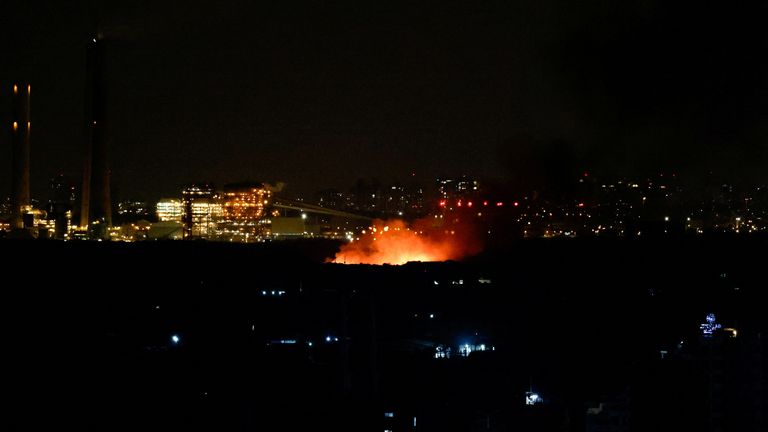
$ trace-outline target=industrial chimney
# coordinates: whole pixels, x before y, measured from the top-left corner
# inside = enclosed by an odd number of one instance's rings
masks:
[[[87,77],[85,101],[86,129],[86,151],[81,198],[81,205],[80,226],[85,227],[97,223],[110,227],[112,223],[110,188],[110,173],[108,164],[107,145],[105,134],[105,102],[103,75],[103,42],[94,38],[87,48],[87,58],[86,73]]]
[[[31,85],[27,83],[17,83],[12,86],[13,98],[13,104],[11,124],[12,136],[12,167],[11,171],[12,179],[11,204],[11,227],[15,229],[24,228],[24,215],[31,209],[30,192],[30,135],[31,131],[30,102]]]

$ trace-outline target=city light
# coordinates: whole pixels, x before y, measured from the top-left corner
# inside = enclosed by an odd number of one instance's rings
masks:
[[[449,227],[461,218],[465,224],[471,221],[495,225],[483,230],[487,235],[515,231],[526,237],[577,237],[610,235],[634,237],[675,233],[678,228],[693,236],[712,232],[757,233],[766,231],[764,210],[754,205],[756,201],[751,195],[739,200],[749,208],[732,211],[729,217],[701,214],[702,209],[685,209],[685,223],[678,227],[670,224],[677,219],[663,211],[652,216],[666,223],[662,226],[630,230],[647,200],[656,199],[648,196],[653,190],[663,190],[667,199],[679,199],[681,188],[655,183],[655,179],[646,179],[642,182],[621,180],[605,182],[602,187],[609,195],[588,197],[593,200],[585,204],[583,195],[567,203],[545,203],[521,196],[519,201],[492,201],[481,198],[479,183],[469,178],[438,180],[439,197],[432,205],[433,212],[425,216],[432,220],[432,228]],[[128,241],[189,238],[233,242],[262,242],[299,236],[331,238],[351,243],[362,240],[361,250],[368,248],[367,242],[376,242],[376,251],[368,251],[365,258],[358,259],[343,253],[337,263],[401,264],[410,261],[433,261],[458,258],[441,258],[442,252],[429,249],[408,251],[409,256],[380,259],[383,247],[379,243],[392,243],[391,239],[358,237],[361,228],[349,223],[331,228],[323,216],[309,217],[310,210],[299,204],[289,212],[273,207],[272,191],[264,184],[245,183],[225,186],[222,190],[214,190],[211,184],[200,183],[183,188],[180,198],[166,198],[156,202],[157,222],[139,226],[133,221],[121,227],[108,228],[108,234],[101,239]],[[351,210],[346,208],[355,202],[354,195],[337,192],[324,200],[332,211],[364,212],[368,214],[412,216],[398,206],[407,205],[413,197],[374,193],[365,195],[379,200],[386,198],[388,202],[377,202]],[[49,236],[64,239],[89,239],[97,221],[79,228],[69,223],[65,232],[58,232],[51,217],[35,216],[34,226],[51,231]],[[147,204],[133,200],[118,203],[118,215],[147,217]],[[514,207],[520,212],[508,220],[498,218],[494,212],[466,212],[479,206]],[[298,220],[298,225],[288,234],[284,225],[278,227],[276,221]],[[431,229],[411,229],[416,235],[431,239],[435,237]],[[387,186],[388,190],[402,193],[402,186]],[[7,231],[5,222],[0,222],[0,230]],[[387,231],[385,227],[377,226],[375,232]],[[459,233],[463,230],[449,229],[445,232]],[[398,200],[395,208],[390,207],[393,200]],[[722,185],[729,190],[734,193],[731,185]],[[743,193],[761,193],[757,189]],[[410,204],[410,210],[422,207]]]
[[[159,222],[174,222],[181,223],[184,210],[181,200],[177,199],[163,199],[156,203],[156,213]]]
[[[706,337],[711,337],[715,331],[721,328],[721,324],[716,323],[716,318],[714,313],[709,313],[706,317],[706,322],[701,324],[700,327],[705,338]]]
[[[473,347],[468,344],[465,344],[460,346],[459,350],[459,354],[462,356],[466,357],[467,356],[473,351]]]
[[[525,404],[531,406],[531,405],[535,405],[543,403],[543,399],[541,398],[539,394],[531,391],[527,392],[526,391],[525,400]]]

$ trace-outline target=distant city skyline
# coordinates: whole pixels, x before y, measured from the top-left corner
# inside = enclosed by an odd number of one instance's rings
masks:
[[[362,176],[404,182],[413,172],[421,182],[440,176],[467,173],[516,183],[559,180],[562,173],[581,170],[628,175],[640,172],[675,171],[694,179],[710,171],[722,176],[766,182],[765,94],[768,84],[765,59],[754,54],[762,49],[760,13],[751,5],[723,8],[712,5],[653,3],[600,6],[519,1],[481,5],[428,2],[407,6],[290,4],[264,5],[235,0],[222,5],[164,3],[150,6],[129,2],[111,2],[97,10],[85,1],[51,4],[11,1],[0,19],[0,36],[7,42],[6,65],[0,73],[0,118],[7,122],[11,85],[16,81],[30,82],[35,88],[32,117],[35,124],[31,147],[31,194],[36,195],[60,171],[75,178],[83,174],[85,49],[95,35],[106,44],[107,122],[114,195],[152,200],[170,194],[183,184],[202,179],[219,184],[246,179],[286,182],[289,190],[307,194],[318,184],[341,188]],[[10,167],[10,151],[0,152],[0,166]],[[0,180],[2,194],[11,188],[5,175]]]

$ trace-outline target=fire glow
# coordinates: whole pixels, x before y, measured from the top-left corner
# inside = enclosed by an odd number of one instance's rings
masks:
[[[473,231],[456,224],[449,227],[436,223],[432,218],[425,218],[416,221],[409,226],[403,220],[376,221],[355,241],[344,245],[331,262],[349,264],[403,264],[413,261],[435,261],[458,260],[478,252],[480,248],[475,240]]]

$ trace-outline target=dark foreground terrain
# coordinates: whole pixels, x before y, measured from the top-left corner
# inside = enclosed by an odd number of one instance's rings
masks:
[[[4,284],[1,293],[3,379],[0,388],[4,407],[0,430],[75,430],[79,431],[194,430],[548,431],[755,431],[768,429],[766,238],[727,237],[662,240],[564,240],[522,241],[459,263],[413,263],[402,266],[346,266],[321,263],[338,246],[333,243],[286,243],[252,246],[188,242],[120,244],[0,241]],[[722,327],[706,338],[698,326],[713,312]],[[526,391],[538,393],[542,402],[526,406]],[[434,358],[450,350],[450,358]]]

